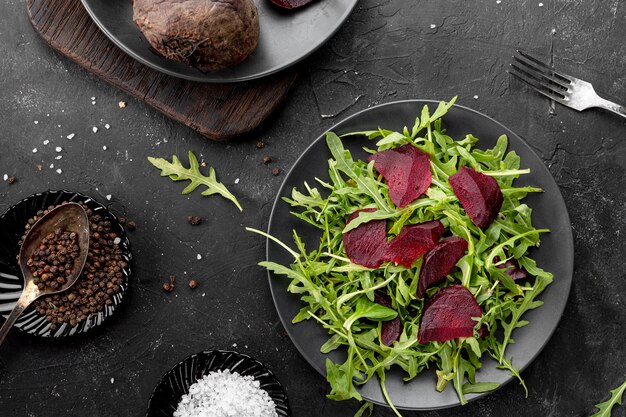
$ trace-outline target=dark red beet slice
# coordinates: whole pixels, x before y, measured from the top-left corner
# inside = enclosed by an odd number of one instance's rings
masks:
[[[425,304],[420,322],[418,337],[419,343],[425,343],[434,341],[441,342],[461,337],[471,337],[476,323],[472,318],[479,318],[483,315],[480,307],[469,290],[461,285],[453,285],[441,289]]]
[[[449,177],[449,181],[453,191],[459,200],[464,209],[474,224],[480,228],[484,228],[490,225],[497,215],[503,203],[503,196],[497,181],[493,178],[467,167],[461,167],[457,173]]]
[[[389,244],[388,250],[384,260],[391,261],[409,268],[416,259],[435,247],[445,229],[439,220],[407,226],[404,226],[400,232]]]
[[[510,258],[502,264],[496,266],[502,269],[506,269],[506,273],[515,281],[518,280],[522,280],[527,278],[527,272],[524,268],[519,265],[518,261],[514,258]],[[500,262],[500,259],[497,255],[493,260],[494,264]]]
[[[397,317],[392,320],[383,322],[381,329],[381,342],[387,346],[391,346],[393,342],[399,340],[402,333],[402,324],[400,319],[401,318]],[[388,308],[392,308],[391,298],[386,294],[376,290],[375,295],[375,302]]]
[[[271,0],[272,3],[282,8],[287,9],[293,9],[301,7],[315,0]]]
[[[370,268],[378,268],[381,264],[387,250],[386,233],[386,220],[374,220],[360,225],[356,228],[342,235],[343,244],[347,255],[352,262]],[[346,223],[348,223],[358,216],[360,212],[372,212],[376,209],[362,209],[355,212],[350,215]]]
[[[420,273],[417,294],[418,298],[423,298],[427,289],[441,281],[452,271],[456,264],[466,252],[468,244],[466,240],[457,236],[452,236],[441,241],[435,248],[431,250],[425,255],[423,264]]]
[[[477,331],[479,338],[484,339],[489,336],[490,332],[486,324],[483,324]]]
[[[410,144],[395,148],[373,154],[367,160],[374,161],[374,167],[386,179],[389,189],[389,195],[391,199],[397,207],[404,207],[416,199],[428,189],[432,181],[432,174],[430,170],[430,163],[428,155]]]

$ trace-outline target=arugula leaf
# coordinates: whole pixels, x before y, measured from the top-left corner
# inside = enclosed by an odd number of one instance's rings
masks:
[[[384,321],[393,319],[397,316],[397,312],[394,310],[371,301],[366,297],[361,296],[357,301],[355,311],[350,317],[345,320],[343,327],[348,330],[356,320],[363,318],[368,318],[374,320],[384,320]]]
[[[183,195],[193,192],[198,186],[203,185],[207,187],[200,195],[207,196],[214,194],[218,194],[234,203],[241,212],[243,209],[233,194],[231,194],[223,184],[217,181],[216,174],[213,167],[209,167],[209,176],[204,176],[200,171],[200,166],[196,157],[191,150],[188,154],[190,166],[188,169],[184,167],[176,155],[172,155],[172,163],[162,158],[148,157],[149,162],[157,168],[161,170],[161,176],[167,176],[174,181],[190,181],[190,183],[182,192]]]
[[[620,386],[611,391],[611,397],[607,401],[594,405],[599,411],[589,417],[610,417],[612,410],[615,405],[622,405],[622,397],[626,389],[626,380]]]

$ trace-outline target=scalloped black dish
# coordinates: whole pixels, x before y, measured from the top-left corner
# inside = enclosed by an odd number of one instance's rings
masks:
[[[272,372],[261,363],[247,355],[232,351],[211,350],[197,353],[190,356],[177,364],[165,374],[155,388],[149,401],[146,417],[172,417],[182,396],[189,392],[189,386],[196,382],[201,377],[213,371],[226,370],[238,373],[243,376],[251,375],[260,383],[260,388],[268,393],[276,405],[276,411],[279,417],[291,417],[291,412],[284,388]]]
[[[49,206],[59,204],[65,201],[80,202],[84,203],[92,210],[111,220],[113,230],[121,238],[120,247],[127,266],[122,270],[124,278],[121,284],[122,291],[112,298],[113,304],[105,307],[104,311],[89,316],[87,320],[72,327],[68,324],[63,324],[54,332],[50,331],[50,323],[46,321],[44,316],[38,315],[33,306],[29,307],[16,322],[15,327],[29,334],[46,337],[60,337],[83,333],[96,326],[100,325],[107,317],[111,316],[121,302],[128,287],[128,278],[130,274],[130,261],[132,257],[130,246],[123,227],[119,223],[116,216],[109,211],[105,206],[92,198],[77,192],[59,190],[34,194],[22,200],[8,209],[0,218],[0,314],[6,318],[21,294],[23,286],[23,277],[16,260],[16,255],[19,251],[18,241],[23,234],[24,228],[29,218],[36,214],[37,210],[43,210]]]

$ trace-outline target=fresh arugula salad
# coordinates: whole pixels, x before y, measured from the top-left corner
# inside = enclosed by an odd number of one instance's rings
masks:
[[[435,388],[442,392],[450,382],[461,403],[466,404],[466,394],[495,390],[499,383],[477,381],[482,358],[489,356],[518,379],[528,393],[518,370],[505,350],[513,341],[514,329],[528,325],[523,313],[543,305],[538,297],[552,281],[552,274],[541,269],[529,255],[529,249],[539,246],[541,233],[549,232],[532,227],[532,209],[522,202],[527,194],[543,191],[532,186],[514,187],[514,180],[530,171],[520,168],[520,157],[513,151],[507,152],[508,138],[502,135],[493,149],[475,149],[478,139],[470,134],[456,139],[447,135],[441,119],[454,103],[455,98],[447,103],[441,102],[432,114],[426,105],[412,127],[399,132],[383,129],[345,134],[341,138],[329,131],[325,139],[332,156],[328,161],[328,179],[314,178],[315,186],[306,183],[284,200],[297,218],[320,230],[319,247],[307,248],[294,229],[292,246],[255,229],[248,229],[274,240],[293,256],[292,264],[282,265],[269,261],[259,263],[273,273],[290,279],[288,291],[299,296],[304,305],[292,323],[313,320],[328,330],[329,337],[320,350],[325,353],[344,348],[348,358],[342,363],[326,362],[327,379],[332,387],[328,397],[335,400],[363,399],[356,388],[377,375],[383,395],[396,414],[400,414],[390,400],[385,385],[385,374],[391,367],[401,367],[407,384],[426,368],[436,368]],[[367,161],[354,159],[343,143],[363,136],[372,140],[372,146],[364,148],[370,156]]]

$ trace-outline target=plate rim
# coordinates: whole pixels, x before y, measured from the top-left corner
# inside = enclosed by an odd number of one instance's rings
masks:
[[[339,126],[370,111],[384,107],[412,104],[416,105],[423,104],[439,104],[441,100],[425,99],[403,99],[379,104],[359,111],[335,123],[309,144],[294,162],[284,178],[275,197],[268,222],[266,232],[271,235],[270,230],[274,220],[278,204],[282,203],[283,192],[295,168],[304,158],[307,153],[320,141],[324,139],[326,133],[333,131]],[[558,184],[549,169],[545,167],[558,190],[557,199],[564,208],[563,218],[569,226],[565,232],[568,237],[566,251],[571,254],[571,259],[567,266],[569,278],[566,290],[567,296],[560,311],[558,311],[556,324],[551,330],[546,340],[523,366],[518,368],[520,373],[533,363],[549,342],[558,328],[569,300],[573,278],[575,260],[573,231],[568,210]],[[295,341],[291,328],[294,324],[287,320],[279,312],[272,281],[276,279],[272,275],[271,271],[267,270],[268,283],[273,302],[280,320],[292,343],[311,368],[326,378],[326,374],[321,372],[309,361],[308,356]],[[458,104],[452,106],[469,112],[479,117],[485,118],[499,127],[508,134],[512,134],[528,147],[529,151],[543,163],[541,159],[527,141],[512,130],[493,118],[477,110]],[[500,390],[515,379],[511,375],[507,380],[500,384],[495,390],[466,396],[467,404]],[[460,406],[460,402],[453,404],[449,404],[436,407],[427,407],[421,408],[394,406],[401,410],[424,411],[444,409]],[[266,237],[266,260],[270,262],[270,239]],[[382,406],[389,407],[387,403],[367,398],[366,400]]]
[[[113,35],[102,22],[90,5],[90,0],[81,0],[81,3],[88,13],[90,17],[111,42],[129,56],[138,62],[154,70],[174,77],[191,81],[207,83],[224,84],[243,82],[263,78],[279,72],[295,65],[311,55],[329,41],[345,23],[358,3],[358,0],[350,0],[352,3],[338,21],[339,23],[323,38],[319,42],[309,49],[302,52],[293,59],[285,63],[268,69],[262,72],[258,72],[252,75],[235,77],[223,79],[218,79],[205,76],[193,76],[176,72],[163,67],[140,56]],[[321,1],[323,0],[317,0],[316,3]]]

